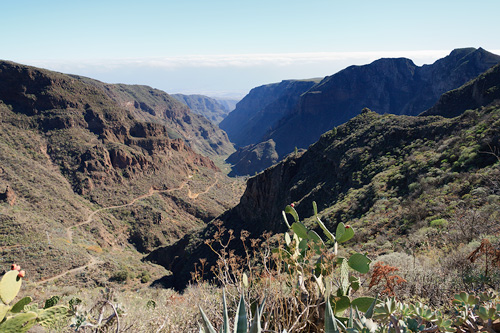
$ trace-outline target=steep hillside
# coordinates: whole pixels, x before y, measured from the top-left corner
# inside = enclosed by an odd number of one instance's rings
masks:
[[[450,234],[457,233],[457,239],[463,236],[459,224],[470,220],[478,222],[472,226],[479,233],[498,229],[498,209],[500,205],[500,157],[500,106],[493,104],[474,110],[470,110],[455,118],[382,115],[367,109],[351,120],[326,133],[304,153],[292,154],[283,161],[248,180],[246,190],[238,205],[218,218],[226,229],[234,229],[237,240],[240,230],[249,230],[254,238],[265,231],[280,232],[286,230],[280,213],[287,204],[294,202],[300,217],[312,216],[312,202],[316,201],[324,222],[332,231],[340,220],[358,229],[358,235],[352,246],[363,246],[362,251],[369,251],[373,257],[385,251],[405,251],[405,246],[414,246],[413,251],[433,237],[433,243],[445,240],[436,236],[439,231],[433,221],[443,219],[450,224]],[[212,222],[201,233],[186,236],[174,245],[152,252],[147,258],[172,270],[174,274],[170,282],[180,288],[190,277],[189,272],[199,258],[207,257],[209,263],[216,259],[202,242],[195,242],[198,238],[211,239],[218,228]]]
[[[276,144],[276,151],[281,159],[296,148],[306,148],[317,140],[326,131],[347,121],[358,114],[365,106],[381,114],[417,115],[431,107],[439,98],[441,94],[458,87],[482,73],[500,61],[500,57],[481,49],[468,48],[455,50],[446,57],[437,61],[433,65],[416,66],[411,60],[402,58],[390,59],[381,59],[365,66],[352,66],[324,79],[301,95],[297,103],[290,109],[281,111],[286,116],[274,121],[271,129],[266,121],[260,123],[261,128],[266,128],[266,134],[259,133],[254,136],[260,141],[273,140]],[[230,130],[223,127],[229,135],[230,139],[238,145],[238,141],[232,138]],[[247,124],[251,116],[240,120],[241,124]]]
[[[235,110],[230,113],[220,124],[220,128],[226,131],[231,141],[239,147],[242,147],[260,142],[264,134],[272,128],[275,123],[293,109],[302,94],[320,80],[311,79],[313,80],[285,80],[279,83],[265,85],[252,89],[236,106]]]
[[[204,117],[189,111],[188,107],[163,91],[146,86],[117,84],[110,85],[84,77],[71,76],[85,83],[95,87],[106,94],[111,99],[119,104],[121,108],[127,109],[137,120],[161,124],[167,127],[169,134],[172,138],[181,138],[197,152],[206,156],[215,157],[224,157],[235,151],[234,147],[229,141],[226,134]]]
[[[446,117],[455,117],[469,109],[475,109],[483,105],[486,105],[500,101],[500,64],[493,67],[476,79],[471,81],[459,88],[448,92],[442,95],[436,104],[431,108],[421,114],[422,116],[433,115],[440,115]]]
[[[240,100],[238,99],[226,99],[222,97],[218,97],[216,98],[215,98],[222,106],[230,112],[234,110],[235,109],[237,104]]]
[[[240,148],[226,159],[226,162],[233,165],[231,173],[228,174],[231,176],[236,176],[239,174],[251,175],[260,171],[270,165],[277,163],[279,159],[279,157],[276,151],[276,145],[273,139],[253,145]]]
[[[0,203],[0,249],[3,267],[14,261],[21,262],[29,272],[28,280],[34,282],[47,279],[70,272],[86,271],[78,281],[89,284],[107,284],[117,271],[127,271],[136,277],[141,271],[141,252],[146,253],[159,246],[169,244],[194,228],[198,228],[235,204],[241,190],[237,180],[230,179],[221,173],[212,160],[194,151],[182,138],[190,133],[200,132],[198,118],[166,94],[143,87],[104,84],[100,82],[8,62],[0,62]],[[198,139],[189,141],[196,147],[212,147],[214,155],[218,147]],[[153,275],[159,272],[158,268],[149,266]],[[189,122],[197,128],[190,129]],[[136,100],[130,96],[137,93]]]
[[[232,110],[215,99],[202,95],[192,95],[175,94],[170,95],[180,102],[186,105],[190,108],[192,112],[203,116],[215,124],[219,124]]]

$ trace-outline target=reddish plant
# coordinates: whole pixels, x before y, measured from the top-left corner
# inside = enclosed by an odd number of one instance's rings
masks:
[[[399,276],[391,273],[393,273],[399,270],[398,268],[388,265],[382,262],[377,262],[374,267],[369,286],[369,290],[370,289],[375,286],[382,285],[383,290],[379,293],[384,294],[391,296],[395,296],[395,289],[397,285],[407,282],[406,280]]]

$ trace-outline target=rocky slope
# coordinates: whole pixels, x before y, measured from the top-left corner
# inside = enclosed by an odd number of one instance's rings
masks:
[[[260,142],[262,138],[273,126],[276,122],[287,114],[295,106],[299,99],[301,94],[305,92],[317,83],[319,79],[313,80],[285,80],[279,83],[265,85],[252,89],[236,106],[235,110],[230,113],[220,124],[220,128],[226,131],[231,141],[239,147],[241,147]]]
[[[0,203],[0,249],[3,267],[12,262],[22,262],[29,273],[28,281],[38,281],[75,268],[89,269],[83,283],[106,283],[118,269],[133,272],[140,269],[141,252],[146,253],[159,246],[171,243],[193,228],[198,228],[236,203],[240,189],[237,183],[220,172],[212,160],[196,151],[218,156],[229,146],[223,133],[204,118],[190,113],[187,108],[164,93],[144,86],[109,85],[93,80],[2,61],[0,68],[0,191],[6,197]],[[212,131],[216,141],[203,141]],[[151,266],[152,273],[159,270]]]
[[[233,229],[237,240],[241,230],[249,230],[254,238],[265,231],[280,232],[285,230],[281,212],[287,204],[294,202],[300,217],[312,216],[312,202],[316,201],[323,221],[332,231],[340,220],[358,229],[356,243],[365,244],[361,251],[371,251],[372,255],[398,244],[426,242],[429,224],[436,219],[445,219],[457,224],[470,214],[478,217],[475,227],[482,230],[493,225],[499,228],[497,211],[500,206],[499,162],[500,140],[500,106],[494,103],[488,103],[475,110],[470,110],[453,119],[436,116],[420,117],[387,114],[381,115],[368,109],[346,123],[326,133],[304,153],[291,154],[283,161],[248,180],[246,189],[238,205],[218,218],[226,229]],[[209,263],[214,263],[217,258],[204,243],[202,239],[211,239],[217,230],[215,223],[211,223],[200,233],[186,236],[175,244],[152,252],[147,258],[173,271],[174,275],[166,283],[181,288],[190,277],[190,272],[199,258],[207,258]],[[484,91],[495,90],[499,83],[495,69],[478,78],[477,82],[488,82],[488,86],[483,86]],[[473,91],[469,90],[468,99],[464,93],[463,100],[475,100]],[[311,220],[306,219],[306,223],[314,225]],[[407,234],[412,236],[407,240],[403,239]]]
[[[203,116],[215,124],[219,124],[232,110],[226,105],[224,105],[217,100],[203,95],[193,95],[175,94],[170,95],[180,102],[186,105],[190,108],[192,112]]]
[[[247,113],[246,119],[242,117],[237,120],[244,128],[239,128],[237,133],[248,133],[246,144],[255,143],[272,139],[276,144],[276,151],[281,159],[296,148],[306,148],[319,138],[321,134],[347,121],[361,112],[362,108],[367,107],[381,114],[417,115],[429,108],[437,101],[441,94],[458,87],[482,73],[500,61],[500,57],[481,49],[468,48],[454,50],[446,57],[437,61],[433,65],[416,66],[411,60],[402,58],[390,59],[381,59],[365,66],[352,66],[324,79],[303,93],[285,109],[281,110],[282,117],[273,121],[269,127],[269,121],[263,121],[257,124],[251,121],[253,116]],[[235,144],[241,146],[242,140],[229,128],[221,125]],[[257,132],[252,140],[250,128],[264,128],[265,133]],[[261,99],[262,103],[266,103],[267,99]]]
[[[241,100],[239,99],[233,99],[220,97],[216,97],[218,98],[215,98],[219,104],[221,104],[225,109],[229,110],[229,112],[233,111],[236,107],[237,103]]]
[[[111,85],[87,78],[74,76],[74,77],[103,91],[114,101],[118,103],[121,107],[127,109],[138,120],[161,124],[167,127],[169,134],[172,138],[180,138],[187,143],[197,152],[206,156],[215,157],[223,157],[228,155],[234,151],[234,147],[229,141],[225,132],[220,130],[219,128],[204,117],[190,111],[188,107],[163,91],[146,86],[115,84]]]
[[[475,109],[481,106],[486,105],[500,101],[500,65],[496,65],[478,77],[478,78],[467,83],[461,87],[443,94],[435,105],[421,114],[422,116],[433,115],[440,115],[446,117],[454,117],[458,116],[465,111],[469,109]]]
[[[268,166],[277,163],[279,159],[279,157],[276,151],[276,144],[271,138],[270,140],[247,146],[240,148],[226,159],[226,162],[232,164],[232,171],[228,174],[231,176],[236,176],[240,174],[252,175],[264,169]]]

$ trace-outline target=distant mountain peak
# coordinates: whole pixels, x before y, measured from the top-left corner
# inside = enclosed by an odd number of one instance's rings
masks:
[[[172,94],[171,96],[180,102],[188,106],[191,111],[204,117],[209,120],[214,124],[218,124],[228,115],[231,110],[228,109],[227,106],[215,99],[210,97],[198,94],[187,95],[181,94]]]
[[[451,51],[449,55],[429,65],[418,66],[409,58],[383,58],[366,65],[348,67],[299,92],[292,92],[288,89],[277,89],[285,86],[285,81],[255,88],[240,102],[235,110],[221,123],[221,127],[227,132],[230,139],[238,146],[249,146],[272,139],[276,144],[276,151],[281,159],[296,148],[306,148],[317,140],[321,134],[347,121],[360,113],[363,108],[367,107],[381,114],[387,113],[394,114],[417,115],[431,107],[443,93],[457,88],[485,71],[499,62],[500,57],[481,48],[459,48]],[[288,103],[276,104],[279,99],[288,101]],[[239,151],[239,156],[252,156]],[[252,165],[263,165],[260,160]],[[245,161],[245,165],[253,164]]]

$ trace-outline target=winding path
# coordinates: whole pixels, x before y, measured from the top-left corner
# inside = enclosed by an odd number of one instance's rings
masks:
[[[94,216],[99,213],[106,210],[116,209],[130,206],[134,204],[138,201],[144,199],[153,195],[156,193],[166,193],[174,191],[183,189],[187,184],[190,180],[185,180],[179,187],[171,189],[165,190],[157,190],[152,187],[149,189],[148,193],[142,195],[135,198],[127,204],[111,206],[102,208],[92,212],[85,221],[75,224],[66,228],[66,234],[69,241],[71,244],[73,241],[72,233],[73,234],[71,229],[78,227],[82,225],[88,224],[92,221]]]
[[[37,285],[55,280],[59,278],[63,277],[68,274],[75,273],[85,270],[88,267],[98,264],[100,264],[105,263],[99,260],[98,260],[94,257],[89,255],[90,259],[90,261],[86,264],[82,266],[74,268],[52,277],[43,279],[36,282],[35,281],[35,285]]]
[[[133,205],[138,201],[152,196],[156,193],[167,193],[183,189],[188,183],[193,176],[188,176],[188,179],[183,182],[179,187],[165,190],[157,190],[152,187],[149,189],[148,193],[142,195],[135,198],[127,204],[104,207],[92,212],[85,221],[73,225],[66,228],[66,232],[67,238],[70,243],[73,243],[73,233],[72,229],[92,222],[95,215],[103,211],[108,210],[121,208]],[[92,255],[88,255],[90,259],[88,263],[82,266],[71,269],[54,276],[35,282],[36,285],[52,281],[70,274],[79,272],[84,270],[87,268],[97,264],[101,264],[104,263]],[[191,199],[197,199],[200,194],[205,194],[218,183],[218,177],[217,179],[202,192],[198,193],[192,193],[188,188],[188,197]]]
[[[188,197],[191,199],[197,199],[199,195],[208,193],[208,191],[218,183],[218,178],[202,192],[198,193],[194,193],[194,195],[188,188]]]

